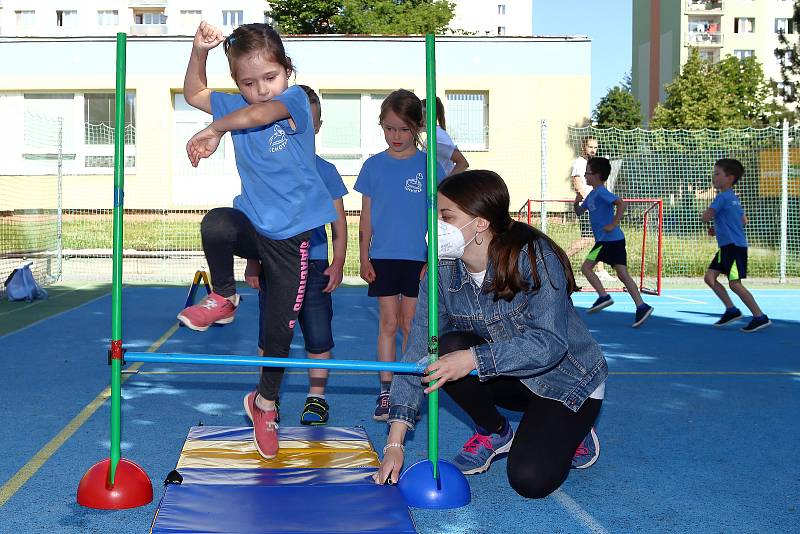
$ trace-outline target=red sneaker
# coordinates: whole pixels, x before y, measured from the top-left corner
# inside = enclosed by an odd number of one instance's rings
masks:
[[[277,410],[266,411],[259,408],[256,404],[257,391],[254,391],[247,394],[244,398],[244,407],[247,414],[253,423],[254,433],[254,442],[257,449],[263,458],[268,459],[276,458],[279,449],[277,416]]]
[[[177,319],[192,330],[201,331],[205,331],[213,324],[228,324],[233,322],[239,303],[239,294],[234,295],[234,302],[213,292],[198,304],[186,308],[177,315]]]

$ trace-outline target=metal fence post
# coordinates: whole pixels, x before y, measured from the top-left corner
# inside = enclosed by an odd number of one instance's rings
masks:
[[[788,121],[784,119],[782,131],[781,175],[781,196],[780,219],[780,241],[779,280],[781,284],[787,283],[786,276],[787,244],[788,236],[788,182],[789,160],[789,128]]]
[[[547,121],[543,119],[540,124],[541,133],[540,134],[540,155],[541,163],[540,190],[541,206],[540,210],[541,226],[542,232],[547,233],[547,206],[545,201],[547,196]]]

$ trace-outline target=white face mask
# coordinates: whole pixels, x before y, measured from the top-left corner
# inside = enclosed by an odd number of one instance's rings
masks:
[[[478,218],[474,218],[460,228],[441,220],[438,220],[437,237],[438,235],[438,255],[439,259],[458,259],[462,257],[466,246],[474,240],[478,233],[467,243],[461,230],[476,220]]]

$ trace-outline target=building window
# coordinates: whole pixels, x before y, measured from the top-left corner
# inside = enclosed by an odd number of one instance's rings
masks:
[[[35,10],[21,10],[19,11],[15,11],[17,27],[24,28],[29,28],[35,26]]]
[[[734,50],[734,56],[741,60],[746,59],[744,58],[752,57],[754,54],[754,50],[750,49],[736,49],[738,50]]]
[[[740,34],[749,33],[755,33],[755,18],[742,17],[738,17],[734,19],[734,33]]]
[[[506,27],[504,26],[498,26],[497,29],[497,35],[506,35]]]
[[[704,61],[715,63],[718,61],[718,55],[716,50],[712,49],[704,48],[698,49],[699,58]]]
[[[489,146],[488,131],[488,92],[454,92],[446,94],[447,107],[446,112],[448,132],[461,150],[488,150]]]
[[[166,20],[167,18],[164,12],[152,11],[148,11],[144,12],[134,12],[134,23],[140,25],[162,25],[166,24]]]
[[[84,98],[84,141],[88,145],[114,144],[115,114],[115,93],[85,93]],[[125,144],[135,144],[135,98],[133,93],[126,93],[124,128],[125,126]]]
[[[775,34],[795,34],[794,22],[792,19],[786,18],[775,18]]]
[[[499,4],[498,3],[497,8],[498,15],[505,15],[506,13],[506,5],[504,4]]]
[[[223,25],[228,26],[237,27],[243,24],[243,10],[222,10],[223,20]]]
[[[56,24],[58,27],[73,28],[77,26],[77,11],[73,10],[56,10]]]
[[[74,102],[75,95],[71,93],[66,94],[58,93],[53,94],[43,93],[35,93],[31,94],[24,94],[24,117],[23,132],[24,150],[26,159],[34,159],[35,155],[43,153],[58,153],[58,127],[53,127],[60,118],[62,125],[62,144],[65,152],[74,152],[75,138],[74,133],[76,125]]]
[[[119,26],[119,18],[117,10],[98,10],[97,13],[98,17],[97,18],[99,26]]]

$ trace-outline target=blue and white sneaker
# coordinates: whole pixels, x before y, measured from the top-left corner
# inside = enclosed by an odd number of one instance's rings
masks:
[[[573,457],[571,467],[575,469],[584,469],[593,465],[599,457],[600,451],[600,444],[596,433],[593,426],[589,433],[583,440],[576,450]]]
[[[513,430],[507,420],[505,424],[506,430],[503,434],[487,434],[484,429],[476,428],[476,433],[465,443],[461,452],[454,458],[452,463],[465,475],[477,474],[487,471],[494,459],[500,454],[506,453],[510,450],[513,439]]]
[[[602,297],[597,298],[595,302],[592,305],[587,311],[587,313],[595,313],[607,307],[612,305],[614,302],[610,295],[607,295]]]

